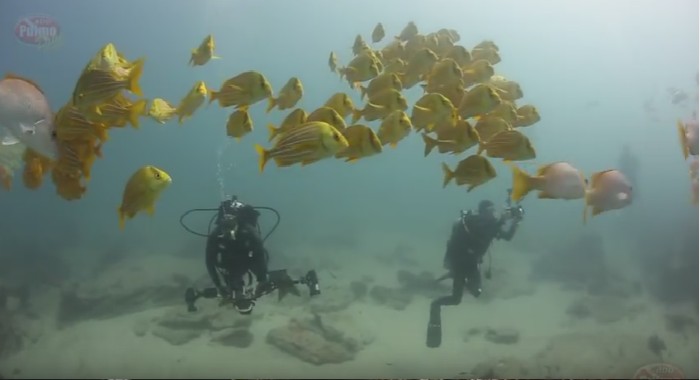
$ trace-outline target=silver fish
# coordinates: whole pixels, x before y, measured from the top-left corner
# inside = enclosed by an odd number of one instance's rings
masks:
[[[56,127],[54,123],[54,115],[45,96],[39,86],[29,80],[9,75],[0,80],[0,144],[5,145],[23,144],[45,157],[55,160],[58,155],[58,151],[56,135]]]

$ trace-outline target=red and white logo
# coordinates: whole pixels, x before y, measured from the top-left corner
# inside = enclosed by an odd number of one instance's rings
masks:
[[[19,19],[15,26],[15,37],[21,42],[28,45],[39,46],[48,45],[57,41],[61,32],[60,26],[54,18],[44,15],[31,15],[20,19]]]
[[[652,363],[639,368],[631,379],[685,379],[685,375],[681,369],[673,365],[666,363]]]

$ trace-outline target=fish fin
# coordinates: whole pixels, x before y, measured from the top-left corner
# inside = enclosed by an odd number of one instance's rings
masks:
[[[222,59],[220,56],[212,55],[210,59]]]
[[[19,124],[20,128],[22,134],[27,135],[33,135],[36,131],[36,125],[40,122],[38,122],[33,125],[29,126],[21,123]]]
[[[121,206],[117,208],[119,225],[120,230],[124,231],[123,230],[125,229],[125,223],[126,221],[125,214],[123,211]]]
[[[135,94],[139,96],[144,96],[141,89],[139,83],[140,78],[143,72],[143,67],[145,60],[144,58],[140,58],[134,62],[134,65],[129,73],[128,84],[128,90]]]
[[[431,152],[437,145],[437,141],[434,139],[430,137],[425,133],[423,133],[422,136],[423,139],[425,144],[424,153],[424,157],[427,157]]]
[[[595,206],[593,206],[592,209],[591,216],[595,216],[605,211],[605,210],[599,207]]]
[[[261,174],[270,157],[268,151],[264,149],[261,145],[257,144],[255,144],[255,148],[259,156],[259,170]]]
[[[357,109],[353,109],[352,112],[352,124],[355,124],[362,116],[362,110]]]
[[[367,88],[361,85],[359,86],[360,94],[360,99],[364,99],[367,94]]]
[[[268,106],[266,110],[266,113],[269,113],[277,104],[277,99],[276,99],[273,97],[269,97],[268,100]]]
[[[345,160],[345,162],[351,163],[355,163],[360,158],[356,157],[347,157]]]
[[[397,142],[390,142],[389,145],[393,148],[395,149],[397,146]]]
[[[152,204],[148,206],[147,206],[145,210],[148,216],[153,216],[155,212],[155,206],[156,205]]]
[[[20,143],[20,142],[17,138],[10,134],[6,134],[6,135],[2,137],[2,140],[0,140],[0,144],[4,146],[14,145]]]
[[[531,177],[524,171],[517,166],[512,163],[508,165],[511,166],[512,171],[513,175],[512,184],[512,190],[511,197],[512,201],[518,202],[528,194],[532,189],[532,184]]]
[[[147,103],[147,99],[140,99],[133,104],[129,112],[129,121],[133,128],[139,128],[139,118],[144,112],[146,108]]]
[[[273,124],[268,124],[267,127],[269,134],[268,141],[272,141],[277,135],[279,132],[280,128],[276,128]]]
[[[480,155],[485,149],[486,151],[486,146],[484,142],[480,140],[478,143],[478,149],[476,155]]]
[[[215,91],[211,90],[210,92],[209,90],[209,99],[208,104],[212,103],[214,100],[218,99],[219,94],[220,92]]]
[[[455,173],[451,170],[449,168],[447,164],[443,162],[441,165],[443,172],[443,188],[445,188],[454,177]]]
[[[679,135],[681,146],[682,152],[684,156],[684,159],[688,159],[689,153],[688,141],[684,125],[683,125],[682,121],[678,120],[677,123],[677,127]]]

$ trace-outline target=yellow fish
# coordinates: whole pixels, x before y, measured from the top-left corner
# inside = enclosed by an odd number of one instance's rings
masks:
[[[430,93],[421,97],[415,104],[412,110],[411,120],[413,125],[417,130],[426,129],[430,132],[436,124],[447,120],[454,126],[458,119],[457,111],[449,99],[438,93]]]
[[[133,128],[139,128],[140,123],[139,120],[142,115],[144,115],[147,104],[147,100],[143,98],[133,102],[121,93],[119,93],[109,101],[96,107],[94,113],[87,112],[86,116],[91,120],[103,123],[111,127],[121,127],[125,126],[127,122],[131,124]]]
[[[367,87],[359,86],[361,93],[360,99],[367,97],[372,97],[386,90],[391,89],[401,91],[403,88],[402,84],[397,74],[393,73],[383,73],[372,79]]]
[[[181,125],[185,119],[189,119],[202,104],[206,98],[208,91],[204,81],[198,81],[192,88],[184,98],[182,99],[175,112],[178,116],[178,121]]]
[[[389,89],[384,91],[369,99],[368,102],[363,109],[356,109],[353,111],[352,122],[354,125],[360,118],[364,118],[367,121],[371,121],[381,119],[388,116],[392,112],[396,110],[407,110],[407,102],[404,96],[399,92],[393,89]]]
[[[331,51],[328,60],[328,64],[331,71],[331,72],[338,73],[338,60],[337,56],[335,52]]]
[[[456,169],[452,170],[448,167],[446,163],[442,163],[443,177],[443,189],[454,179],[458,186],[469,185],[468,192],[496,177],[496,173],[494,168],[488,160],[482,156],[478,155],[472,155],[458,162]]]
[[[352,49],[354,55],[358,55],[369,48],[367,44],[364,40],[362,36],[358,34],[355,39]]]
[[[247,107],[272,96],[273,89],[266,77],[262,74],[256,71],[247,71],[225,81],[219,91],[210,91],[210,96],[209,103],[218,99],[220,107],[227,107],[231,106],[242,107]]]
[[[350,87],[354,88],[358,86],[360,82],[371,80],[380,73],[380,69],[376,60],[375,57],[369,54],[359,54],[345,67],[339,69],[340,76],[346,79]]]
[[[409,21],[408,23],[401,32],[396,38],[401,41],[407,41],[417,35],[418,35],[418,30],[416,25],[413,21]]]
[[[329,124],[324,122],[308,122],[300,126],[296,127],[285,133],[277,140],[273,148],[267,150],[256,143],[255,148],[259,156],[259,170],[262,173],[267,162],[272,158],[278,167],[285,167],[300,163],[302,166],[310,164],[325,158],[331,157],[349,146],[348,141],[339,131]]]
[[[177,109],[164,99],[156,98],[151,101],[151,106],[148,112],[148,115],[157,122],[161,124],[165,124],[172,116],[176,114]]]
[[[108,140],[108,136],[107,132],[108,126],[101,123],[88,120],[77,108],[69,104],[65,104],[55,115],[56,132],[56,136],[59,141],[80,140],[98,139],[102,141]]]
[[[471,52],[472,60],[478,60],[483,59],[487,61],[492,65],[494,65],[500,62],[501,58],[497,50],[490,48],[474,48]]]
[[[277,98],[271,96],[268,98],[269,102],[266,112],[269,113],[274,107],[278,107],[279,110],[283,110],[293,108],[302,97],[303,95],[303,86],[300,80],[296,77],[291,77],[288,81],[282,88]]]
[[[155,204],[163,190],[169,186],[172,182],[171,177],[164,171],[151,165],[147,165],[140,168],[132,174],[124,189],[122,203],[118,208],[119,224],[120,230],[124,229],[126,220],[132,218],[139,212],[144,211],[149,215],[153,215],[155,210]]]
[[[529,139],[517,130],[507,130],[498,133],[485,142],[481,140],[477,154],[478,156],[484,149],[489,157],[495,157],[504,159],[506,161],[527,160],[536,158],[536,153]]]
[[[207,63],[210,59],[220,59],[220,57],[214,55],[215,45],[213,35],[209,34],[211,35],[206,36],[200,45],[196,49],[192,49],[191,57],[189,63],[190,65],[194,66],[203,65]]]
[[[496,108],[502,101],[502,100],[494,88],[485,84],[479,84],[465,92],[458,107],[458,114],[465,119],[476,116],[486,114]]]
[[[402,110],[395,110],[383,119],[378,130],[377,135],[383,146],[388,144],[394,149],[400,141],[410,134],[413,127],[410,119],[406,113]]]
[[[465,120],[460,119],[454,127],[450,126],[449,123],[443,123],[441,127],[436,127],[437,139],[431,137],[424,133],[423,138],[425,145],[424,156],[428,155],[436,146],[441,154],[447,153],[456,154],[462,153],[473,146],[478,144],[480,140],[478,132]]]
[[[466,66],[462,68],[463,74],[463,79],[465,86],[470,86],[474,84],[488,81],[495,73],[493,66],[487,61],[482,59],[483,60],[475,60],[471,62]]]
[[[493,116],[488,116],[483,118],[479,118],[475,126],[475,128],[483,142],[488,142],[491,138],[499,133],[504,131],[511,130],[512,126],[502,118]]]
[[[517,109],[517,120],[512,124],[516,127],[526,127],[536,123],[541,119],[540,115],[536,107],[532,105],[523,105]]]
[[[451,59],[455,61],[460,67],[464,67],[469,65],[472,61],[472,57],[468,50],[464,46],[458,45],[453,45],[447,53],[445,57],[447,59]]]
[[[353,162],[361,158],[378,154],[382,152],[382,145],[378,137],[372,129],[365,125],[359,124],[355,124],[346,128],[342,133],[348,142],[348,147],[336,153],[335,158],[346,158],[345,162]]]
[[[112,71],[99,69],[83,71],[75,86],[72,97],[73,105],[82,110],[91,107],[101,104],[113,98],[123,90],[127,90],[139,96],[143,96],[140,86],[139,81],[143,71],[144,59],[139,59],[133,63],[133,65],[122,74],[116,74]]]
[[[302,108],[297,108],[286,116],[279,128],[275,128],[274,124],[268,124],[269,137],[269,141],[271,141],[277,136],[281,133],[287,132],[289,130],[299,125],[303,124],[307,122],[308,116],[306,112]]]
[[[253,130],[253,124],[252,119],[246,109],[238,109],[232,113],[229,117],[226,127],[227,131],[227,136],[235,138],[238,142],[244,136],[249,133]]]
[[[307,118],[307,122],[311,122],[316,121],[325,122],[331,125],[341,132],[346,128],[346,124],[343,118],[333,108],[327,107],[322,107],[309,114]]]
[[[373,43],[377,43],[381,41],[385,36],[385,31],[383,27],[382,23],[378,23],[373,30],[371,37],[372,37],[372,41]]]
[[[353,112],[355,108],[354,104],[351,98],[345,93],[341,92],[337,92],[330,96],[324,104],[324,107],[328,107],[333,109],[344,119]]]
[[[86,67],[85,71],[96,70],[102,70],[111,72],[117,75],[122,75],[126,73],[124,72],[134,65],[130,62],[118,51],[113,43],[107,43],[90,61]]]

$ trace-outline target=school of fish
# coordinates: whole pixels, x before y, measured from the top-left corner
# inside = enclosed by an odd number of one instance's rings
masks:
[[[369,44],[359,33],[355,38],[348,63],[341,65],[338,52],[331,52],[328,57],[330,72],[348,83],[349,91],[329,94],[326,101],[313,110],[296,107],[304,95],[304,85],[299,77],[291,76],[276,93],[264,74],[253,70],[239,73],[223,81],[217,89],[201,81],[196,81],[178,102],[157,98],[145,100],[139,84],[145,62],[144,58],[130,60],[111,43],[107,43],[84,67],[67,102],[52,117],[40,86],[13,74],[0,81],[0,114],[15,110],[18,101],[32,102],[28,112],[10,112],[7,118],[0,118],[0,130],[5,130],[2,151],[13,145],[23,147],[10,164],[3,165],[0,153],[0,184],[9,189],[19,156],[24,162],[24,185],[32,190],[41,186],[43,178],[50,173],[59,195],[66,200],[80,199],[84,195],[94,159],[98,158],[112,128],[140,127],[140,118],[147,117],[162,125],[177,117],[178,124],[183,124],[205,104],[216,102],[221,107],[233,109],[225,125],[226,135],[239,141],[253,131],[254,123],[249,112],[252,106],[267,101],[265,112],[285,112],[280,123],[267,125],[271,148],[255,144],[261,174],[270,160],[278,167],[305,165],[332,158],[352,162],[385,153],[387,144],[392,149],[413,133],[419,134],[424,143],[424,156],[436,150],[439,154],[460,155],[475,150],[453,168],[442,162],[443,188],[452,182],[470,191],[496,177],[497,173],[489,160],[500,159],[512,167],[513,199],[518,201],[535,189],[542,199],[583,199],[594,215],[629,205],[633,198],[632,187],[623,173],[612,168],[591,174],[589,180],[569,162],[552,162],[541,166],[533,176],[525,172],[514,163],[536,159],[536,150],[524,131],[541,120],[538,108],[530,104],[518,104],[525,95],[519,83],[496,73],[495,67],[501,60],[499,48],[493,41],[485,40],[469,48],[459,44],[461,37],[453,28],[422,34],[414,22],[409,22],[400,33],[381,46],[386,34],[381,22],[373,29]],[[159,194],[172,183],[172,178],[163,169],[144,164],[127,180],[118,212],[120,229],[139,212],[153,214]],[[191,52],[189,66],[203,66],[216,59],[214,37],[209,35]],[[684,124],[681,136],[685,154],[697,155],[698,129],[696,120],[694,127]],[[420,97],[409,105],[414,87]],[[352,102],[353,92],[363,104]],[[697,188],[697,156],[695,162],[695,183]]]

